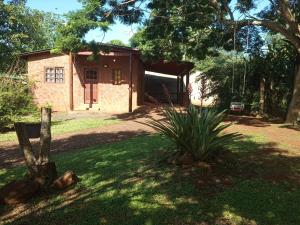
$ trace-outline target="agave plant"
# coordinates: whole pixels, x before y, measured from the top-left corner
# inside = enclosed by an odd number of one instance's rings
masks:
[[[203,110],[201,114],[195,106],[191,105],[186,112],[179,110],[178,112],[175,107],[171,106],[166,107],[162,110],[166,120],[161,120],[151,119],[147,124],[174,142],[180,152],[190,154],[195,160],[205,160],[239,136],[239,133],[226,133],[222,132],[231,124],[223,124],[222,122],[225,116],[225,111],[219,113],[212,109]]]

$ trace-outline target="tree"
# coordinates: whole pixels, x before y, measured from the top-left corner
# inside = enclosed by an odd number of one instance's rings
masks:
[[[269,4],[267,8],[262,9],[254,16],[252,12],[257,6],[253,0],[239,0],[233,5],[233,1],[227,0],[224,1],[211,0],[207,1],[170,1],[160,2],[152,1],[151,10],[154,15],[147,21],[146,27],[143,31],[143,37],[149,40],[145,42],[146,50],[153,49],[154,51],[156,45],[151,44],[158,43],[162,45],[161,54],[166,57],[169,52],[173,56],[187,55],[193,58],[202,59],[200,58],[209,53],[209,47],[218,46],[222,45],[226,48],[233,46],[232,33],[227,31],[239,30],[246,26],[261,26],[274,33],[280,34],[293,46],[297,53],[295,60],[294,85],[294,89],[286,119],[288,123],[294,121],[300,112],[300,75],[300,46],[299,5],[299,1],[279,0],[268,0]],[[242,19],[235,19],[237,12]],[[171,46],[171,51],[169,51],[165,46]],[[210,30],[204,29],[209,24]],[[198,18],[204,19],[198,23]],[[233,9],[236,11],[234,14]]]
[[[290,100],[293,92],[293,77],[290,75],[293,74],[295,58],[297,53],[296,53],[294,48],[277,34],[278,35],[271,35],[267,37],[267,42],[266,46],[268,50],[260,56],[253,58],[252,63],[252,69],[261,79],[261,86],[265,90],[261,90],[264,94],[261,99],[262,103],[264,102],[264,113],[270,114],[274,116],[285,117],[288,110],[289,98]]]
[[[32,94],[29,90],[31,86],[30,82],[22,76],[17,77],[9,76],[0,74],[0,132],[9,129],[13,127],[14,122],[18,121],[21,117],[30,115],[35,113],[37,108],[36,108],[34,103]]]
[[[116,20],[120,20],[122,22],[126,24],[131,24],[139,21],[142,14],[139,10],[135,10],[135,1],[133,0],[126,1],[112,0],[82,0],[83,7],[79,10],[70,12],[67,16],[68,24],[63,24],[58,28],[59,33],[59,37],[56,42],[53,52],[68,52],[70,51],[75,52],[83,48],[89,48],[96,53],[102,47],[101,43],[94,43],[96,42],[87,43],[84,39],[87,32],[91,30],[98,29],[104,32],[108,31],[109,25],[114,24]]]
[[[223,50],[218,50],[218,55],[208,56],[202,60],[197,61],[195,65],[198,71],[202,71],[205,75],[211,81],[210,88],[213,94],[218,95],[218,105],[222,111],[223,110],[228,109],[231,101],[239,101],[250,102],[253,97],[248,94],[253,94],[253,90],[250,85],[249,81],[253,82],[253,78],[247,75],[247,92],[242,97],[241,93],[242,91],[243,79],[237,74],[243,74],[244,64],[244,60],[241,54],[236,55],[233,51],[228,52]],[[235,72],[236,76],[232,84],[233,75],[232,71],[233,67],[233,60],[235,63]]]
[[[146,58],[161,58],[169,60],[196,59],[203,59],[207,54],[212,53],[210,48],[219,45],[214,41],[219,40],[215,37],[221,33],[214,32],[218,29],[209,26],[215,22],[215,16],[213,12],[213,8],[204,1],[154,1],[149,4],[149,10],[151,10],[150,18],[145,21],[145,27],[138,32],[131,40],[132,45],[137,46],[143,53]]]
[[[53,48],[54,41],[56,38],[56,27],[63,22],[58,16],[53,14],[31,9],[25,5],[26,1],[15,0],[13,1],[0,1],[0,72],[5,72],[9,73],[18,72],[20,71],[15,71],[23,68],[18,57],[19,54],[23,52],[37,50]]]
[[[41,118],[40,141],[40,145],[37,153],[35,153],[29,139],[30,137],[27,128],[28,124],[21,122],[15,123],[15,128],[19,142],[20,148],[24,155],[26,165],[28,169],[28,174],[31,179],[35,179],[37,178],[41,179],[41,185],[49,186],[54,180],[57,176],[56,166],[54,162],[49,162],[50,149],[51,145],[51,108],[41,108]]]
[[[288,122],[292,122],[296,120],[300,115],[300,43],[300,28],[299,24],[300,20],[300,9],[299,11],[300,4],[300,0],[268,0],[267,2],[269,3],[268,7],[262,10],[255,16],[251,15],[251,10],[256,7],[255,0],[238,0],[237,2],[236,9],[238,9],[240,13],[244,15],[244,19],[240,20],[235,20],[234,15],[229,5],[230,1],[223,1],[223,4],[221,4],[215,0],[210,0],[210,4],[218,11],[224,10],[229,16],[231,21],[235,21],[235,24],[239,27],[250,25],[261,26],[268,29],[273,32],[281,34],[295,49],[297,53],[295,61],[294,84],[294,88],[292,98],[289,107],[286,120]],[[228,22],[227,20],[224,22]]]
[[[114,39],[116,40],[112,40],[106,43],[108,44],[120,46],[125,46],[123,47],[129,46],[120,40]]]
[[[300,28],[299,24],[300,16],[300,0],[265,0],[268,5],[267,7],[254,14],[252,10],[256,8],[257,4],[254,0],[238,0],[234,2],[230,0],[200,0],[164,1],[154,0],[150,1],[142,0],[130,0],[126,1],[116,0],[103,0],[99,2],[98,0],[83,0],[84,9],[70,14],[69,18],[69,22],[62,31],[62,38],[57,44],[57,49],[62,50],[78,49],[83,43],[83,37],[89,30],[99,28],[105,31],[117,18],[123,22],[129,24],[143,20],[145,11],[149,10],[150,19],[146,20],[146,28],[151,27],[151,32],[147,34],[149,38],[155,37],[162,49],[157,49],[153,43],[147,46],[170,58],[191,55],[203,58],[209,51],[209,46],[218,45],[227,40],[228,30],[239,29],[245,26],[261,26],[275,33],[281,34],[295,49],[297,53],[297,57],[295,60],[294,85],[294,89],[286,120],[291,123],[300,113]],[[241,19],[236,19],[234,15],[239,14]],[[165,49],[169,51],[162,51]]]

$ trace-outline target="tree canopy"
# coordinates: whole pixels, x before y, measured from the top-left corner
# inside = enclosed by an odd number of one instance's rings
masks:
[[[293,46],[299,58],[295,60],[294,89],[287,118],[288,121],[292,121],[298,116],[300,116],[300,103],[296,100],[300,98],[300,28],[299,24],[300,16],[300,0],[264,0],[265,7],[261,7],[263,1],[247,0],[168,0],[164,1],[154,0],[82,0],[83,8],[75,12],[70,13],[68,23],[60,29],[60,38],[56,43],[56,51],[76,51],[84,46],[88,46],[84,39],[86,33],[91,30],[99,28],[103,31],[107,30],[110,24],[114,23],[118,20],[126,24],[142,22],[144,26],[132,40],[132,45],[139,47],[146,56],[170,59],[181,59],[192,58],[201,59],[210,54],[214,54],[216,47],[222,46],[226,49],[230,48],[234,46],[233,42],[237,41],[238,50],[246,47],[241,38],[234,39],[232,34],[236,31],[241,32],[236,37],[243,37],[243,27],[248,26],[259,26],[268,31],[279,34],[289,43]],[[259,42],[259,35],[256,35],[256,40],[253,39],[252,48],[258,50],[261,45]],[[250,28],[256,32],[259,32],[254,28]]]
[[[108,42],[106,43],[108,44],[120,46],[129,46],[122,41],[117,39],[113,39],[115,40],[111,40]]]
[[[57,26],[62,23],[62,21],[59,16],[53,14],[31,9],[26,6],[26,1],[16,0],[5,2],[0,0],[0,72],[11,72],[17,68],[18,68],[18,54],[23,52],[44,49],[53,48],[57,33],[56,32]]]
[[[258,12],[253,13],[253,10],[259,6],[259,2],[252,0],[239,0],[235,1],[227,0],[222,1],[212,0],[200,0],[164,1],[154,0],[150,1],[142,0],[131,0],[127,1],[119,0],[82,0],[83,8],[68,15],[69,21],[61,30],[62,38],[57,42],[57,50],[72,50],[84,43],[84,37],[87,32],[93,29],[99,28],[106,32],[109,26],[118,20],[126,24],[130,24],[140,22],[145,22],[146,29],[151,27],[151,35],[165,43],[166,48],[174,49],[178,48],[178,44],[182,43],[189,44],[184,41],[190,42],[194,47],[191,51],[198,49],[196,44],[202,43],[206,46],[208,41],[215,41],[220,39],[213,38],[211,30],[225,31],[232,27],[235,23],[238,27],[250,25],[259,25],[281,34],[299,50],[299,40],[299,1],[295,0],[266,0],[269,4]],[[236,15],[240,16],[236,19]]]

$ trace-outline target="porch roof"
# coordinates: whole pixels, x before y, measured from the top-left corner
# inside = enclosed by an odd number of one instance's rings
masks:
[[[194,64],[190,62],[178,62],[174,61],[170,62],[158,61],[160,62],[148,62],[144,63],[145,69],[146,70],[153,72],[178,76],[184,75],[187,71],[188,72],[194,68]]]

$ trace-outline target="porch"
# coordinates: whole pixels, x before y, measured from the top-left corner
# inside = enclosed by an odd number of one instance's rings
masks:
[[[145,97],[145,101],[150,97],[152,97],[160,103],[167,103],[171,100],[173,104],[184,105],[189,104],[189,91],[190,77],[191,71],[194,67],[194,64],[190,62],[177,62],[175,61],[171,62],[167,62],[162,61],[158,62],[147,62],[144,64],[145,74],[145,91],[144,95]],[[169,93],[164,93],[167,91]]]

